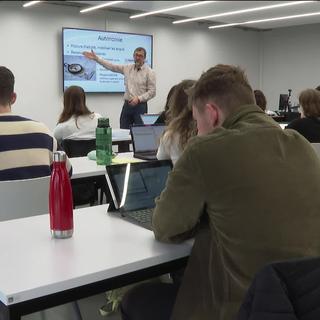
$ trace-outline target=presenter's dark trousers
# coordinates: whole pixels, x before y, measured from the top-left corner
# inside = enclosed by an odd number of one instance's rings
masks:
[[[126,293],[121,302],[121,312],[122,320],[169,320],[173,309],[177,293],[180,285],[176,283],[145,283],[135,287]]]
[[[147,102],[143,102],[138,104],[134,106],[129,105],[128,101],[126,99],[125,101],[122,110],[120,118],[120,128],[124,129],[128,129],[134,124],[143,124],[143,123],[140,116],[142,114],[147,113]]]

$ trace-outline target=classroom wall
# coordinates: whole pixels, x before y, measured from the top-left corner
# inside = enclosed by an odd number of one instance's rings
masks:
[[[1,43],[0,58],[0,64],[9,67],[14,73],[16,77],[16,90],[18,94],[18,100],[13,108],[15,112],[43,122],[52,130],[62,109],[62,60],[61,31],[62,27],[72,27],[116,31],[154,34],[154,66],[157,76],[157,95],[149,104],[149,112],[160,112],[164,105],[167,93],[171,86],[183,79],[190,78],[197,79],[203,71],[218,63],[229,63],[241,65],[247,72],[249,79],[254,87],[259,87],[261,82],[260,65],[260,53],[261,49],[260,38],[261,33],[234,29],[222,30],[208,30],[207,26],[195,24],[179,25],[172,25],[170,20],[163,18],[150,17],[140,20],[130,21],[127,14],[104,11],[97,11],[86,14],[80,14],[78,7],[48,4],[44,3],[40,5],[28,8],[22,8],[22,2],[17,1],[13,2],[4,1],[0,2],[0,19],[1,23],[0,34]],[[87,94],[87,103],[89,108],[103,115],[110,117],[112,127],[119,127],[119,118],[122,105],[122,94]]]
[[[292,89],[293,103],[298,102],[298,95],[303,89],[310,88],[314,88],[320,84],[320,65],[319,61],[320,53],[320,43],[319,38],[320,28],[320,24],[314,24],[310,25],[301,26],[277,29],[261,33],[262,37],[261,76],[261,89],[265,92],[268,102],[268,108],[272,110],[278,109],[279,103],[279,93],[288,93],[288,89]]]

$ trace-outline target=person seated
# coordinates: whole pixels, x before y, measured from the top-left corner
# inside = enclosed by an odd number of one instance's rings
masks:
[[[254,90],[254,93],[256,104],[257,105],[265,112],[266,112],[267,101],[265,96],[263,92],[260,90]]]
[[[299,102],[301,110],[301,118],[296,119],[289,123],[286,129],[293,129],[297,131],[306,138],[309,142],[314,143],[320,143],[320,92],[315,89],[306,89],[300,93],[299,98]]]
[[[185,80],[176,85],[169,102],[169,108],[167,112],[167,127],[163,135],[160,140],[160,144],[157,153],[157,160],[171,159],[174,165],[182,153],[189,139],[196,134],[196,125],[192,115],[192,109],[188,102],[188,97],[186,90],[193,86],[196,81],[190,80]]]
[[[169,176],[164,190],[157,200],[152,219],[152,225],[156,240],[175,244],[194,236],[194,245],[179,289],[173,284],[144,285],[130,290],[122,301],[121,308],[123,319],[137,320],[154,319],[189,320],[193,319],[210,320],[214,319],[225,320],[235,319],[246,292],[256,272],[270,262],[309,256],[320,256],[320,226],[320,198],[313,196],[320,193],[320,162],[311,145],[299,134],[293,130],[282,130],[275,121],[256,106],[253,91],[244,73],[239,67],[219,64],[203,73],[192,90],[193,115],[197,124],[198,136],[191,139]]]
[[[173,86],[169,91],[167,97],[165,106],[164,111],[161,112],[158,118],[155,123],[156,124],[166,124],[166,115],[168,111],[169,107],[169,102],[172,95],[176,86]]]
[[[86,97],[83,88],[76,86],[70,86],[65,90],[64,95],[64,102],[63,100],[64,107],[62,112],[59,118],[58,123],[54,131],[54,137],[60,142],[65,139],[76,140],[86,140],[95,139],[95,131],[97,126],[98,120],[101,116],[100,114],[96,113],[90,111],[86,105]]]
[[[51,164],[53,160],[52,153],[57,150],[57,144],[56,140],[50,133],[49,129],[42,123],[14,114],[11,109],[17,98],[17,94],[14,91],[15,78],[12,72],[4,66],[0,66],[0,152],[0,181],[27,179],[49,176],[51,173]],[[67,169],[71,175],[71,166],[69,160],[67,160]]]

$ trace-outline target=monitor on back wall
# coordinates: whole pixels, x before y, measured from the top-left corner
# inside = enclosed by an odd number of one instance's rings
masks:
[[[93,50],[98,56],[115,64],[128,64],[133,63],[133,52],[138,47],[142,47],[146,49],[147,55],[145,63],[152,67],[152,55],[153,39],[152,35],[137,34],[116,32],[110,32],[94,30],[69,28],[63,28],[62,32],[63,64],[63,90],[72,85],[76,85],[82,87],[85,92],[103,92],[107,93],[124,92],[124,78],[122,74],[109,71],[94,61],[86,58],[82,54],[83,51],[89,51]]]
[[[280,94],[279,99],[279,110],[281,110],[286,111],[288,106],[288,94]]]

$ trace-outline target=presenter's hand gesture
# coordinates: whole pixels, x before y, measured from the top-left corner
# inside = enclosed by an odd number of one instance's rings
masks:
[[[98,57],[92,49],[90,53],[90,51],[84,51],[83,54],[86,58],[93,60],[94,60],[96,61]]]

